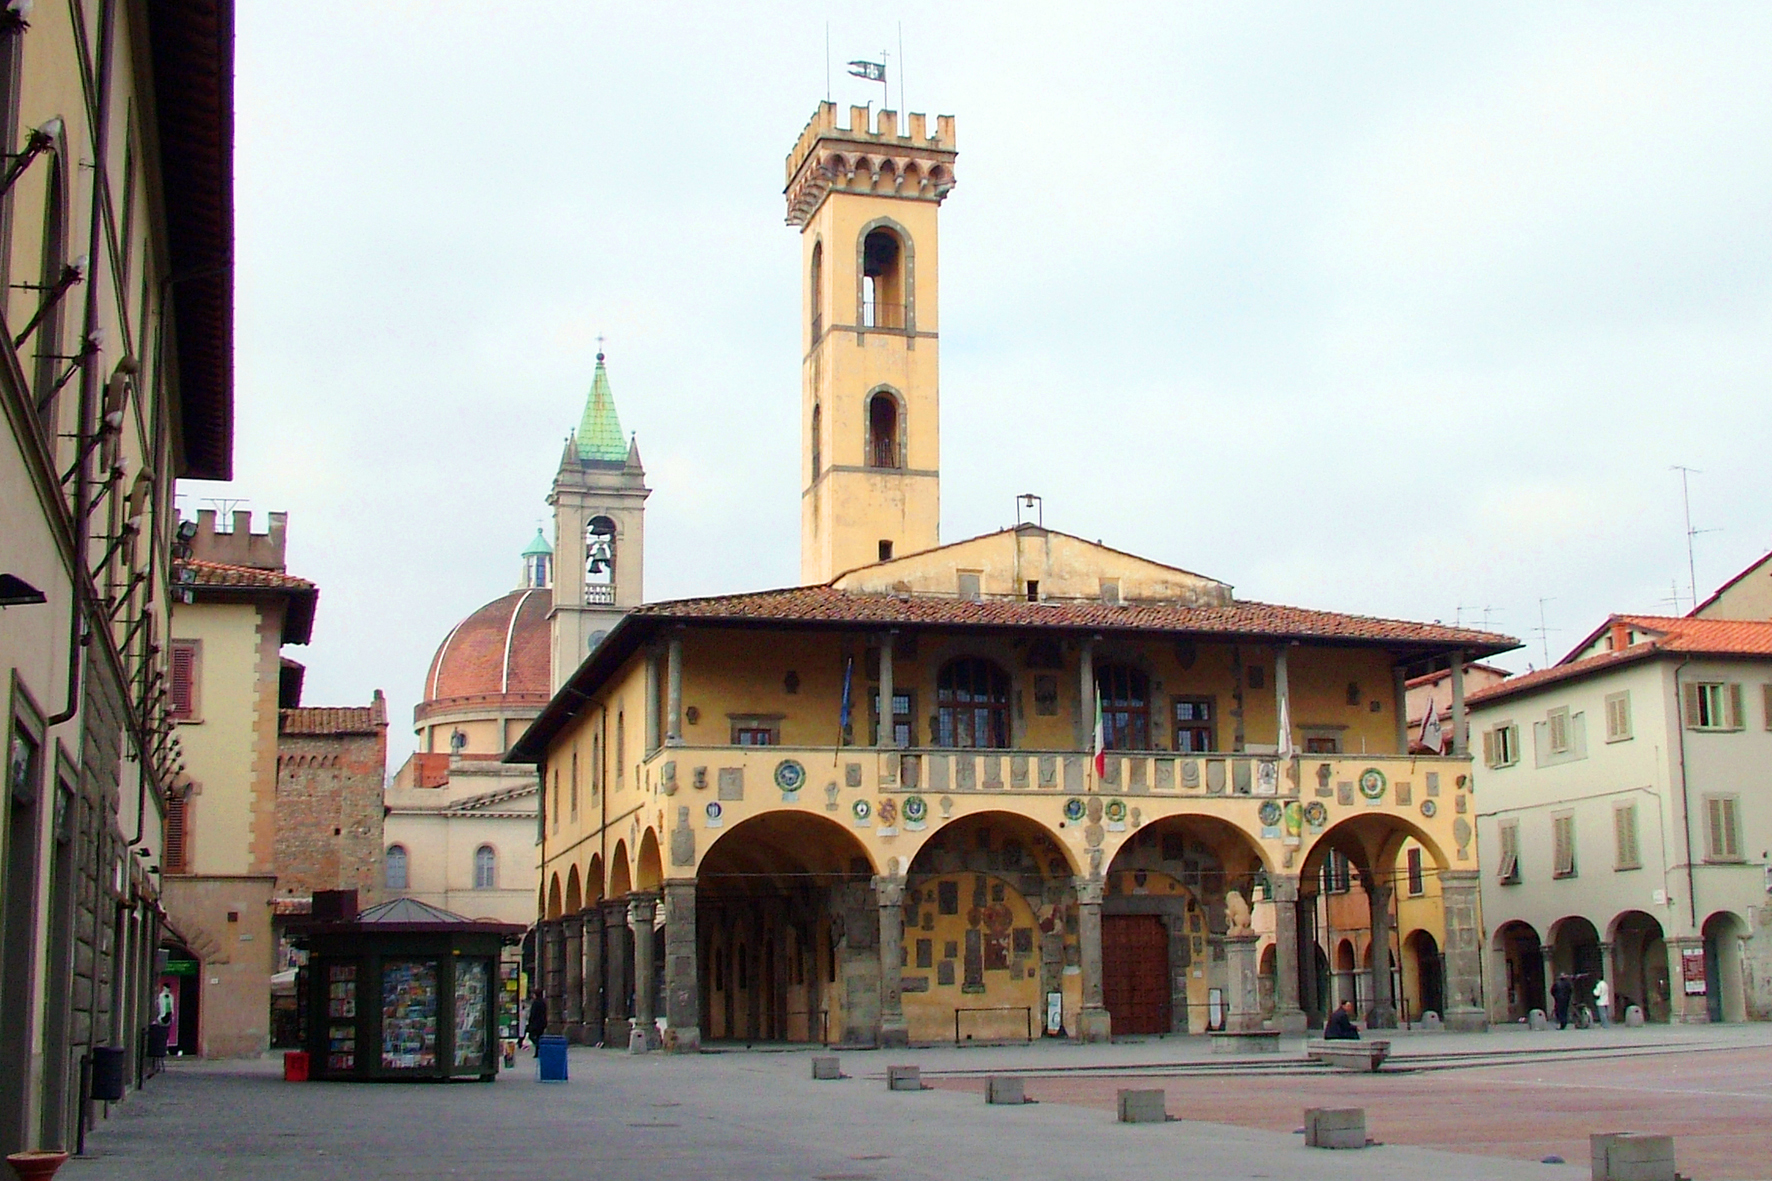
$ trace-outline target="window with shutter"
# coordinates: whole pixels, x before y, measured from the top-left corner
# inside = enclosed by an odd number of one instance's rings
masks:
[[[1482,735],[1483,747],[1483,756],[1485,765],[1492,768],[1497,766],[1495,747],[1495,730],[1485,730]]]
[[[174,641],[169,654],[169,678],[168,701],[169,718],[179,721],[193,721],[197,719],[198,700],[197,689],[198,663],[198,644],[193,641]]]
[[[1743,689],[1741,683],[1729,683],[1726,688],[1726,710],[1724,722],[1726,728],[1733,730],[1742,729],[1744,724]]]
[[[1615,868],[1619,870],[1637,869],[1641,866],[1638,839],[1637,808],[1635,804],[1617,806],[1614,811],[1615,829]]]
[[[1605,700],[1606,708],[1606,737],[1609,742],[1625,740],[1632,737],[1630,698],[1628,691],[1608,695]]]
[[[1518,865],[1518,831],[1517,822],[1507,822],[1499,826],[1498,831],[1501,854],[1498,872],[1498,880],[1503,884],[1517,884],[1521,880]]]
[[[1763,722],[1765,729],[1772,730],[1772,683],[1765,683],[1761,684],[1762,696]]]
[[[188,818],[186,798],[175,789],[168,794],[164,825],[164,834],[162,856],[162,867],[165,873],[174,874],[187,872],[188,841]]]
[[[1550,711],[1547,715],[1549,748],[1552,753],[1567,753],[1569,749],[1569,712],[1566,708]]]
[[[1741,687],[1738,683],[1698,682],[1684,686],[1686,724],[1688,728],[1718,730],[1741,728],[1742,708]]]
[[[1553,816],[1553,878],[1567,878],[1576,876],[1574,829],[1574,815]]]
[[[1421,848],[1409,848],[1406,855],[1407,887],[1409,896],[1421,896],[1425,891],[1423,852]]]
[[[1733,796],[1706,796],[1707,824],[1707,861],[1735,861],[1741,859],[1739,829],[1739,799]]]

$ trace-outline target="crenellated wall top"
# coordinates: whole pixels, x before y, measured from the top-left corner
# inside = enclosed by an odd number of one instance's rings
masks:
[[[909,113],[907,129],[901,135],[898,111],[884,110],[874,113],[866,106],[851,106],[847,126],[838,127],[836,105],[822,101],[786,159],[787,223],[798,226],[806,223],[832,189],[940,203],[954,184],[953,162],[957,154],[954,117],[938,115],[934,134],[928,133],[925,113]]]

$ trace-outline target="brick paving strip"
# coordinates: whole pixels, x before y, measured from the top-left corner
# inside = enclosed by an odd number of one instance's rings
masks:
[[[1531,1054],[1531,1061],[1490,1064],[1473,1054],[1471,1064],[1410,1071],[1408,1058],[1396,1059],[1402,1069],[1375,1075],[1309,1072],[1294,1061],[1224,1063],[1193,1070],[1155,1064],[1114,1072],[1113,1066],[1026,1072],[1029,1099],[1113,1111],[1118,1087],[1164,1087],[1170,1113],[1174,1117],[1280,1132],[1292,1132],[1306,1106],[1364,1106],[1371,1137],[1387,1143],[1535,1161],[1553,1153],[1572,1163],[1586,1163],[1590,1132],[1632,1130],[1673,1134],[1681,1173],[1702,1181],[1759,1181],[1772,1176],[1772,1050],[1657,1046],[1634,1051]],[[956,1073],[924,1078],[931,1086],[982,1093],[984,1076]]]

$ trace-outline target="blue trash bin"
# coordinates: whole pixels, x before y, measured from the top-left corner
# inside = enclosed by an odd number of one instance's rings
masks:
[[[539,1041],[538,1065],[540,1082],[568,1082],[567,1049],[567,1039],[560,1035],[543,1035]]]

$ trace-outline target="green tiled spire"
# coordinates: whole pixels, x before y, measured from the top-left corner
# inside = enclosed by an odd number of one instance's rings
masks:
[[[576,437],[580,460],[623,464],[627,461],[629,446],[620,423],[606,371],[603,352],[598,352],[593,383]]]
[[[538,525],[536,535],[522,552],[521,556],[526,558],[539,555],[548,556],[553,555],[553,548],[546,538]]]

